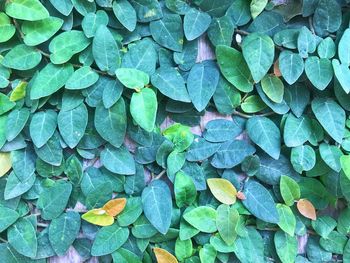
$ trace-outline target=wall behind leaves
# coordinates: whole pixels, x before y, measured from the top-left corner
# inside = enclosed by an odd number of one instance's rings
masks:
[[[347,205],[350,200],[350,67],[350,0],[340,0],[251,1],[245,0],[163,0],[9,0],[0,2],[0,257],[3,262],[45,262],[54,256],[64,256],[73,246],[83,262],[97,256],[100,262],[183,262],[187,263],[272,262],[350,262],[350,210]],[[206,39],[216,55],[214,59],[197,61],[199,39]],[[202,127],[203,120],[210,112],[220,115]]]

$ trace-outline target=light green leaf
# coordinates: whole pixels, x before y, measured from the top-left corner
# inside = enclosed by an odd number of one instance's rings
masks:
[[[266,188],[259,183],[255,181],[248,181],[244,187],[244,191],[245,199],[242,201],[244,206],[255,216],[260,219],[266,222],[271,223],[278,223],[280,219],[278,212],[276,208],[276,205],[271,195]]]
[[[0,43],[2,43],[8,41],[14,35],[16,30],[14,25],[11,22],[9,18],[5,13],[1,12],[0,13]]]
[[[49,13],[39,0],[12,0],[8,2],[7,1],[5,7],[5,11],[7,15],[14,18],[23,20],[32,21],[41,20],[46,18],[49,17]]]
[[[338,59],[333,59],[332,62],[334,73],[341,86],[347,95],[350,91],[350,70],[348,66],[344,64],[340,64]]]
[[[255,82],[259,82],[266,74],[272,65],[274,57],[274,44],[272,40],[269,36],[255,32],[250,34],[243,39],[242,48],[244,58],[247,63],[253,78]]]
[[[190,205],[195,201],[197,193],[196,190],[195,186],[193,181],[188,175],[181,171],[180,171],[175,174],[174,188],[176,204],[179,208],[183,207],[185,205],[189,206]]]
[[[350,179],[350,155],[342,155],[340,158],[341,167],[345,175]]]
[[[312,110],[318,120],[322,126],[326,131],[336,142],[341,143],[345,132],[345,111],[332,99],[328,98],[315,98],[312,102],[311,107],[312,105]]]
[[[182,240],[179,238],[177,238],[175,244],[175,252],[176,258],[180,260],[180,261],[184,261],[187,258],[191,257],[191,256],[193,253],[193,245],[191,239],[183,240]]]
[[[186,13],[184,19],[184,32],[187,40],[191,41],[197,38],[205,32],[208,28],[211,22],[211,18],[208,14],[198,10],[194,8],[192,8],[187,12]]]
[[[266,75],[261,81],[261,85],[264,92],[273,102],[277,103],[281,103],[283,100],[284,91],[284,87],[283,83],[278,77],[271,75]]]
[[[121,1],[117,1],[113,2],[113,12],[120,23],[131,32],[135,30],[137,20],[136,13],[135,9],[132,6],[127,0],[119,0]]]
[[[236,227],[237,227],[240,215],[239,214],[237,210],[233,207],[227,206],[229,205],[221,204],[217,209],[217,214],[216,223],[218,231],[221,237],[226,243],[227,245],[231,245],[235,242],[237,235]]]
[[[54,93],[64,86],[66,82],[73,73],[74,72],[72,64],[56,65],[49,63],[43,68],[35,78],[33,83],[31,87],[30,96],[31,99],[37,99],[48,96]]]
[[[19,217],[19,215],[15,210],[8,208],[4,206],[1,206],[0,209],[0,232],[2,232],[5,230],[14,223],[16,222]]]
[[[1,62],[1,64],[5,66],[6,67],[18,70],[28,70],[33,68],[37,66],[40,62],[42,58],[42,56],[40,52],[35,49],[31,47],[29,47],[23,44],[19,44],[9,51]]]
[[[168,232],[171,223],[172,211],[172,203],[171,194],[169,188],[166,183],[160,180],[155,180],[150,183],[147,187],[143,189],[142,194],[142,200],[143,210],[145,215],[150,222],[158,231],[164,235]]]
[[[277,209],[279,216],[280,220],[278,224],[279,227],[285,232],[291,236],[294,236],[294,234],[296,226],[296,219],[290,207],[286,205],[282,204],[277,204]]]
[[[26,108],[24,108],[20,109],[14,110],[10,112],[7,119],[6,132],[6,137],[8,141],[11,141],[17,137],[23,129],[26,124],[28,120],[30,115],[30,111]]]
[[[275,233],[274,242],[276,250],[277,253],[282,263],[288,263],[295,262],[295,259],[297,255],[298,249],[298,244],[297,239],[293,236],[289,236],[288,234],[281,231],[279,231]]]
[[[84,32],[87,37],[90,38],[95,36],[97,30],[101,25],[106,26],[108,25],[109,20],[108,16],[106,12],[102,10],[99,10],[95,13],[89,13],[83,17],[82,25],[81,25]]]
[[[317,48],[317,52],[320,58],[326,58],[330,59],[335,56],[336,51],[336,47],[334,42],[331,37],[327,37],[320,42]]]
[[[341,150],[336,146],[327,144],[328,143],[322,143],[319,147],[319,149],[321,157],[326,164],[332,169],[337,172],[340,172],[341,168],[341,164],[340,159],[343,154]]]
[[[218,62],[221,72],[228,81],[232,84],[239,90],[243,92],[249,92],[253,90],[253,80],[248,66],[244,59],[243,55],[235,49],[227,46],[220,45],[216,47],[216,54]]]
[[[295,147],[300,146],[310,139],[312,131],[312,128],[310,119],[306,117],[302,116],[298,118],[296,118],[293,114],[289,114],[285,122],[284,129],[284,141],[287,147]]]
[[[333,70],[332,66],[331,61],[325,58],[321,59],[315,56],[312,56],[307,59],[305,63],[305,72],[308,78],[315,87],[320,90],[324,90],[328,85],[331,81],[333,77]]]
[[[32,140],[36,147],[40,148],[41,147],[51,138],[55,131],[57,126],[57,114],[55,111],[51,110],[46,110],[48,111],[43,111],[35,113],[32,118],[30,124],[30,133]]]
[[[8,229],[8,241],[11,246],[21,254],[27,257],[35,257],[37,252],[37,242],[36,231],[31,221],[27,218],[21,218],[13,225]]]
[[[268,2],[267,0],[252,0],[250,4],[250,11],[253,19],[255,19],[265,8]]]
[[[118,68],[115,73],[119,81],[126,87],[132,89],[141,89],[149,83],[149,75],[143,71],[132,68]]]
[[[63,24],[63,20],[59,18],[55,17],[49,17],[42,20],[32,22],[28,21],[23,22],[22,26],[21,28],[24,35],[23,39],[25,44],[29,46],[35,46],[40,44],[46,41],[52,37],[62,26]]]
[[[248,120],[246,126],[248,134],[251,140],[261,148],[274,159],[278,159],[280,154],[281,146],[281,138],[280,131],[276,125],[269,119],[265,117],[254,116]]]
[[[146,88],[138,92],[134,92],[131,99],[130,106],[130,112],[133,118],[139,126],[149,132],[153,131],[155,124],[157,109],[158,105],[157,102],[157,98],[155,93],[151,88]]]
[[[217,217],[217,211],[210,207],[206,206],[199,206],[188,212],[183,215],[183,218],[191,225],[202,232],[207,233],[212,233],[217,231],[216,221]]]
[[[308,56],[308,54],[314,53],[316,50],[316,39],[314,34],[305,26],[303,26],[300,31],[297,42],[299,54],[300,54],[302,58],[307,58]]]
[[[349,45],[350,39],[350,30],[349,28],[345,30],[339,42],[338,49],[338,56],[342,64],[344,64],[348,66],[350,66],[350,49]]]
[[[283,77],[286,81],[290,85],[296,82],[304,71],[304,63],[302,57],[298,54],[294,53],[290,51],[283,51],[280,53],[279,60],[279,68],[281,73]]]
[[[297,173],[301,173],[304,171],[308,171],[312,169],[315,166],[316,162],[316,156],[315,152],[311,146],[307,145],[302,145],[292,149],[291,154],[291,162],[295,171],[299,172]]]
[[[57,255],[64,255],[77,237],[80,229],[80,216],[77,212],[69,211],[61,214],[58,218],[53,219],[49,226],[49,237],[50,243],[53,249]]]
[[[123,245],[127,240],[129,236],[129,232],[128,228],[124,228],[120,227],[117,223],[112,224],[114,225],[102,227],[97,233],[91,249],[91,254],[94,256],[101,256],[109,254],[115,251]]]
[[[88,112],[86,107],[84,103],[77,107],[71,110],[65,111],[60,111],[57,120],[58,124],[58,128],[63,139],[68,146],[72,149],[77,146],[80,141],[84,135],[87,126],[88,120]]]
[[[283,199],[286,205],[291,206],[294,204],[294,200],[298,200],[300,197],[300,188],[297,182],[293,181],[295,180],[287,176],[281,176],[280,183],[280,191]]]

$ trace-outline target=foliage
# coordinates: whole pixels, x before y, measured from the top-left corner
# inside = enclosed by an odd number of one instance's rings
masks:
[[[348,205],[350,198],[350,0],[219,0],[0,0],[0,257],[3,262],[46,262],[50,257],[65,255],[72,245],[84,262],[95,255],[100,262],[216,263],[243,262],[350,262],[350,209]],[[200,54],[203,44],[213,51],[214,58],[206,59]],[[305,251],[298,249],[298,240],[306,240]],[[214,112],[218,117],[207,122]]]

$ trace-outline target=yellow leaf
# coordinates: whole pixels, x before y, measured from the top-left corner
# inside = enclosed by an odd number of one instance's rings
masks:
[[[10,101],[12,101],[14,102],[19,100],[25,97],[26,92],[27,82],[21,81],[14,89],[11,94],[10,97]]]
[[[297,203],[297,207],[299,211],[304,217],[314,220],[316,220],[316,211],[312,203],[306,199],[300,199]]]
[[[4,176],[11,168],[12,167],[12,163],[10,153],[6,153],[0,152],[0,177]]]
[[[177,259],[172,254],[165,250],[160,248],[155,248],[153,249],[157,260],[157,263],[178,263]]]
[[[212,193],[217,200],[224,204],[230,205],[235,203],[236,201],[236,197],[237,191],[233,185],[232,184],[232,183],[225,179],[219,178],[211,178],[207,180],[207,183]]]
[[[103,207],[107,214],[114,217],[118,215],[118,214],[122,212],[126,205],[126,198],[116,198],[118,199],[111,200],[106,203]]]
[[[107,214],[106,211],[100,208],[96,209],[93,209],[89,211],[82,215],[82,219],[90,223],[101,226],[108,226],[113,224],[114,222],[114,217],[110,215]]]

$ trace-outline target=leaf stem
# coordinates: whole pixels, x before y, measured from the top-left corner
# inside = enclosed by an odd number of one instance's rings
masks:
[[[37,226],[45,228],[49,226],[50,225],[46,223],[42,223],[38,222],[37,225]]]
[[[0,237],[0,241],[4,242],[5,243],[9,242],[8,241]]]
[[[166,170],[164,170],[161,172],[156,176],[152,179],[152,181],[155,180],[157,180],[161,178],[166,172]]]

